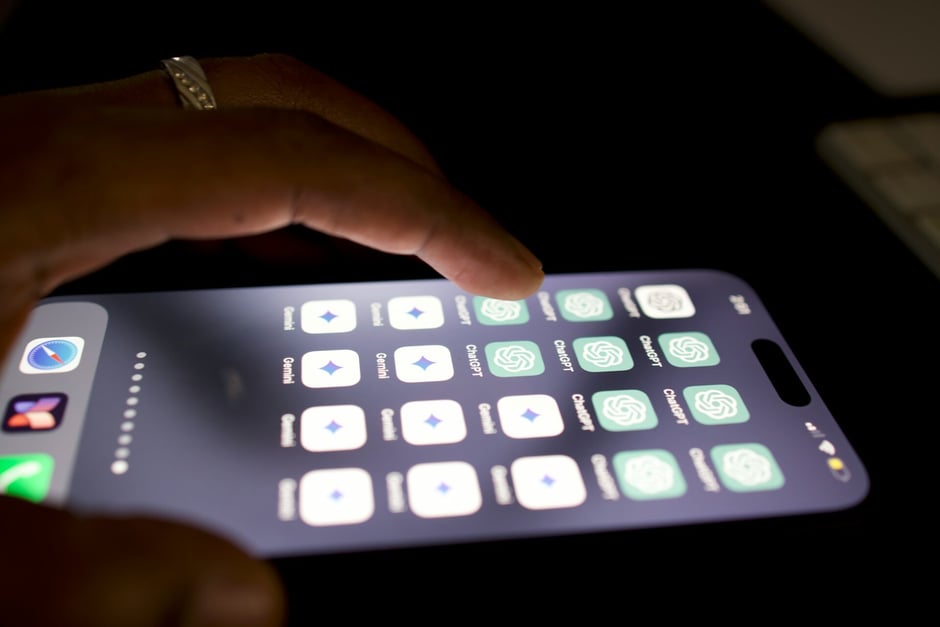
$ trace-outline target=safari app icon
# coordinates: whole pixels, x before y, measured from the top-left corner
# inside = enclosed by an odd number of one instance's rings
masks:
[[[62,373],[71,371],[78,367],[84,347],[84,339],[80,337],[49,337],[33,339],[25,347],[19,366],[20,372],[27,374]]]

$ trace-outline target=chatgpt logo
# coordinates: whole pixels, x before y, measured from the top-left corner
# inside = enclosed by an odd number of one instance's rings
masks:
[[[521,341],[494,342],[486,345],[485,352],[489,369],[495,376],[504,377],[516,377],[541,375],[544,371],[544,363],[537,345],[533,341]]]
[[[694,419],[701,424],[710,425],[742,423],[750,419],[749,412],[737,390],[733,386],[718,384],[710,385],[688,386],[683,391],[683,395],[689,406]]]
[[[569,321],[576,322],[583,322],[609,320],[614,314],[606,294],[599,289],[582,289],[580,290],[560,290],[556,295],[556,300],[559,306],[562,317]]]
[[[632,357],[623,339],[615,336],[601,336],[599,337],[587,337],[574,339],[573,345],[576,357],[581,368],[590,372],[624,371],[633,368],[634,364]]]
[[[504,325],[523,324],[529,321],[529,314],[527,306],[524,300],[503,300],[476,296],[473,301],[474,308],[478,321],[485,325]]]
[[[720,361],[718,353],[711,340],[706,334],[698,332],[683,332],[681,333],[664,333],[659,336],[659,343],[667,360],[671,365],[684,368],[689,367],[716,366]]]

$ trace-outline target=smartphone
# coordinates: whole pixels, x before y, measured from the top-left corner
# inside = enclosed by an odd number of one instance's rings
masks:
[[[206,527],[234,539],[254,554],[270,559],[663,528],[848,510],[863,502],[870,488],[866,468],[814,387],[756,292],[741,278],[716,269],[549,274],[537,294],[514,302],[474,296],[443,279],[429,279],[56,296],[39,302],[3,367],[0,395],[4,412],[0,436],[0,493],[88,512],[158,514]]]

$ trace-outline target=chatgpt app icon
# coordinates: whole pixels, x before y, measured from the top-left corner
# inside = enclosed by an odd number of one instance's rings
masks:
[[[687,291],[681,285],[667,284],[659,285],[643,285],[636,288],[634,293],[638,304],[646,316],[657,319],[686,318],[695,315],[695,308]]]
[[[695,332],[680,332],[678,333],[664,333],[659,336],[659,343],[668,362],[674,367],[700,367],[717,365],[720,361],[718,353],[710,338],[705,333]]]
[[[603,291],[596,289],[581,289],[579,290],[559,290],[556,295],[556,300],[563,318],[569,321],[576,322],[602,321],[612,319],[613,311],[606,295]]]
[[[494,342],[485,345],[485,352],[489,368],[492,374],[499,377],[517,377],[541,375],[544,371],[544,364],[538,347],[534,342],[520,340],[516,341]]]
[[[705,385],[691,386],[684,388],[683,395],[695,420],[701,424],[710,425],[743,423],[749,420],[750,414],[737,390],[733,386],[719,384]]]
[[[581,368],[590,372],[605,372],[630,370],[635,365],[632,357],[623,339],[615,336],[580,337],[572,341],[576,357]]]
[[[603,428],[609,431],[624,431],[647,430],[656,427],[658,423],[658,419],[647,394],[639,390],[613,390],[596,392],[592,396],[592,402],[599,422]]]
[[[473,304],[477,319],[481,324],[494,326],[499,325],[507,325],[524,324],[529,321],[529,313],[525,300],[503,300],[476,296],[473,300]]]
[[[780,489],[784,484],[784,476],[773,455],[767,447],[758,443],[743,443],[714,446],[711,450],[711,458],[722,483],[727,489],[736,492],[748,492]]]
[[[614,454],[613,461],[616,476],[621,490],[626,497],[635,500],[647,500],[677,498],[686,493],[687,486],[675,457],[668,451],[660,449],[646,449],[648,450],[624,451]]]

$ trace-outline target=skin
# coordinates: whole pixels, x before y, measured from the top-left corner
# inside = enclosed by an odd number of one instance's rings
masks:
[[[449,184],[424,146],[398,121],[365,98],[289,56],[263,54],[256,57],[201,60],[220,107],[212,112],[183,110],[166,73],[156,70],[116,82],[0,97],[0,135],[9,158],[0,171],[0,291],[0,350],[7,354],[37,300],[64,283],[102,267],[124,255],[176,239],[213,240],[266,233],[296,224],[391,254],[415,255],[468,292],[497,298],[520,299],[535,292],[544,278],[537,258],[481,208]],[[227,539],[169,520],[85,516],[0,496],[0,537],[6,538],[0,578],[0,624],[147,627],[175,625],[275,626],[284,623],[286,603],[277,576],[268,565],[251,557]]]

